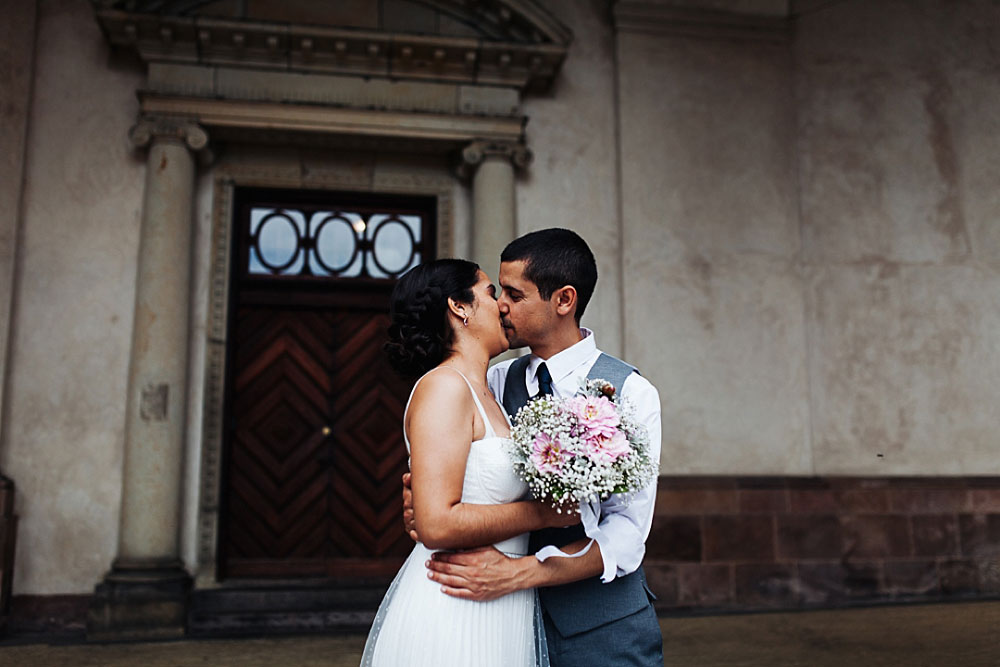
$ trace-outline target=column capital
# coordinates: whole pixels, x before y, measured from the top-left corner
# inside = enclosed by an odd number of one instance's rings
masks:
[[[204,128],[189,119],[149,116],[140,119],[138,123],[130,129],[129,137],[134,146],[138,148],[146,148],[159,139],[176,141],[182,143],[192,151],[197,153],[206,150],[208,143],[208,135]]]
[[[514,167],[522,169],[527,167],[533,159],[533,154],[524,143],[518,142],[490,141],[486,140],[477,140],[468,144],[462,149],[459,170],[460,175],[466,176],[472,173],[489,156],[499,156],[508,159]]]

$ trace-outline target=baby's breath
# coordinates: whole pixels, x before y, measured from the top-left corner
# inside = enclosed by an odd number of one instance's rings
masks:
[[[602,501],[614,494],[632,495],[651,482],[657,471],[657,462],[650,460],[648,435],[644,426],[636,419],[633,405],[619,397],[608,382],[599,379],[582,382],[580,394],[608,401],[614,408],[620,421],[617,428],[627,439],[628,451],[611,460],[589,455],[585,438],[587,432],[579,418],[567,406],[568,399],[561,400],[546,396],[532,400],[518,411],[512,428],[510,452],[516,473],[527,483],[536,499],[550,502],[555,506],[597,500]],[[548,437],[547,442],[556,443],[557,447],[546,451],[547,457],[541,455],[536,441],[541,433]]]

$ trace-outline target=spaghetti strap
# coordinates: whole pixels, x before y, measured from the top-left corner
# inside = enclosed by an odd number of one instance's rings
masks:
[[[486,412],[475,390],[466,376],[455,368],[449,367],[439,367],[442,368],[449,368],[459,374],[465,381],[469,389],[476,406],[484,422],[486,432],[484,438],[496,437],[496,432],[492,425]]]
[[[467,385],[477,408],[484,422],[486,432],[483,439],[496,437],[496,431],[493,426],[471,383],[468,379],[461,371],[449,366],[439,366],[432,369],[419,378],[414,384],[404,410],[403,421],[403,430],[404,440],[408,453],[410,450],[410,444],[405,427],[409,406],[418,384],[431,373],[441,368],[446,368],[455,372],[460,375]]]

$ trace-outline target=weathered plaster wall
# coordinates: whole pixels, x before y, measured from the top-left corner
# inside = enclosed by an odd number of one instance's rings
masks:
[[[997,272],[1000,243],[1000,124],[996,111],[1000,103],[1000,52],[1000,6],[979,2],[851,2],[837,3],[799,18],[796,48],[803,253],[807,277],[810,382],[816,470],[830,474],[996,474],[1000,469],[997,425],[1000,421],[1000,345],[1000,276]]]
[[[623,213],[625,332],[625,353],[659,388],[663,405],[663,472],[670,473],[808,474],[812,471],[808,419],[805,336],[801,278],[798,268],[799,236],[793,159],[794,111],[787,45],[780,43],[621,32],[618,43]]]
[[[136,248],[144,163],[132,156],[126,135],[136,116],[135,89],[141,82],[134,71],[112,62],[88,2],[48,0],[39,3],[37,54],[28,141],[22,229],[18,241],[18,271],[10,359],[7,411],[0,467],[17,482],[19,524],[14,585],[17,594],[89,593],[108,567],[115,552],[121,488],[121,464],[127,367],[133,310]]]
[[[673,474],[997,474],[1000,353],[995,337],[1000,321],[997,266],[1000,212],[997,116],[1000,8],[981,2],[849,2],[803,4],[789,43],[733,38],[730,23],[718,38],[704,28],[696,38],[645,26],[619,32],[618,49],[626,322],[625,352],[659,386],[664,405],[664,471]]]
[[[621,281],[621,254],[619,220],[618,182],[615,135],[614,66],[614,34],[608,21],[608,5],[600,0],[561,0],[545,4],[575,34],[568,57],[551,91],[543,95],[527,97],[523,107],[529,121],[525,132],[535,160],[518,186],[518,233],[524,233],[549,227],[566,227],[578,232],[588,241],[596,256],[599,274],[598,288],[583,318],[583,324],[595,330],[601,348],[616,356],[622,353],[622,322],[619,296]]]

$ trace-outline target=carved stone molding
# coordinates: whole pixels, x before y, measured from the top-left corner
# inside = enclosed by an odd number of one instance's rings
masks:
[[[211,239],[211,262],[208,307],[202,425],[201,459],[197,527],[197,560],[194,573],[197,587],[208,587],[216,584],[216,547],[218,540],[218,516],[221,481],[221,463],[224,428],[224,403],[228,290],[233,194],[233,183],[223,177],[215,181],[215,201]]]
[[[436,81],[415,81],[403,83],[395,79],[371,78],[332,74],[253,70],[244,68],[150,62],[144,93],[185,98],[222,99],[231,101],[297,103],[377,111],[398,111],[454,115],[515,117],[520,115],[520,94],[512,88]]]
[[[484,38],[444,36],[285,23],[247,19],[220,19],[204,16],[162,14],[162,2],[137,6],[139,11],[122,11],[114,7],[129,5],[113,2],[97,8],[97,19],[111,44],[132,49],[145,61],[214,65],[233,65],[245,68],[321,73],[335,73],[399,79],[449,81],[535,90],[548,89],[564,62],[573,35],[548,12],[525,0],[510,0],[497,16],[494,24],[512,26],[522,19],[524,28],[510,34],[490,28],[487,14],[470,16],[469,20],[484,30]],[[463,12],[464,3],[438,2],[452,12]]]
[[[208,148],[208,134],[201,126],[188,120],[162,117],[149,116],[141,119],[129,132],[129,137],[134,146],[138,148],[144,148],[150,145],[156,139],[174,140],[184,144],[195,153]]]
[[[457,170],[460,177],[465,178],[469,177],[482,162],[489,156],[500,156],[509,160],[517,169],[525,169],[531,162],[534,156],[524,143],[516,142],[474,141],[462,148],[460,160]]]
[[[559,22],[538,0],[419,0],[419,4],[435,8],[453,19],[471,26],[486,39],[511,43],[545,43],[568,44],[572,37],[570,30]],[[98,9],[176,16],[203,16],[199,11],[202,6],[215,5],[208,15],[226,21],[266,21],[274,12],[262,12],[252,5],[265,3],[221,3],[214,0],[91,0]],[[355,28],[375,29],[375,25],[351,25]],[[326,25],[321,19],[313,23]],[[369,0],[374,6],[378,0]],[[218,7],[219,3],[229,7]],[[317,18],[323,14],[313,14]]]
[[[446,114],[416,113],[348,109],[316,105],[205,99],[190,97],[183,98],[140,93],[141,112],[153,117],[185,117],[212,129],[240,130],[245,133],[272,132],[276,130],[289,131],[311,136],[330,135],[367,137],[389,140],[409,139],[429,142],[442,147],[452,147],[475,138],[484,138],[500,142],[520,140],[523,135],[524,118],[518,117],[489,117]]]

